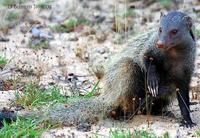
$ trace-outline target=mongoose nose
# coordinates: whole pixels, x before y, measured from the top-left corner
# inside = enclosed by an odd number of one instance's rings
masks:
[[[156,44],[157,48],[164,48],[164,46],[163,42],[159,40]]]

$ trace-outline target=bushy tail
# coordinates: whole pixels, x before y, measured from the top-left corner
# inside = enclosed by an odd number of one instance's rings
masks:
[[[71,105],[67,106],[61,105],[56,107],[50,111],[48,116],[50,121],[55,124],[61,124],[67,126],[77,125],[81,123],[87,123],[91,124],[96,123],[99,119],[104,117],[107,113],[109,109],[109,106],[96,98],[94,99],[82,100]]]

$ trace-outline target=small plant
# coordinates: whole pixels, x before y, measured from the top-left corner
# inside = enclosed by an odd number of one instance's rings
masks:
[[[119,129],[114,129],[116,130],[110,130],[110,136],[108,137],[113,138],[157,138],[155,134],[154,133],[150,133],[146,131],[142,130],[136,130],[133,132],[132,132],[129,130],[127,131]]]
[[[155,134],[154,133],[150,133],[144,130],[135,130],[134,134],[134,138],[157,138]]]
[[[136,14],[134,9],[129,9],[127,10],[126,10],[124,14],[121,16],[124,18],[130,17],[134,17]]]
[[[117,129],[115,130],[110,130],[109,134],[111,135],[108,137],[113,138],[132,138],[133,136],[133,135],[130,131],[130,130],[127,132],[126,132],[122,130]]]
[[[197,130],[196,133],[196,137],[200,138],[200,130]]]
[[[122,32],[127,32],[128,30],[132,30],[133,25],[132,18],[133,17],[136,15],[135,11],[133,9],[130,9],[126,10],[124,13],[120,14],[122,13],[117,13],[115,17],[114,18],[114,22],[112,28],[114,31],[119,33]],[[132,17],[130,18],[127,17]]]
[[[85,95],[83,96],[77,95],[71,96],[67,98],[67,103],[69,103],[69,104],[77,102],[85,99],[89,99],[94,98],[94,97],[96,93],[99,89],[99,85],[100,81],[98,81],[94,86],[92,90]]]
[[[170,136],[168,132],[166,132],[165,134],[164,132],[163,138],[170,138]]]
[[[81,25],[89,25],[90,23],[90,21],[84,18],[77,19],[75,18],[69,18],[71,19],[67,19],[64,23],[60,24],[58,24],[50,26],[50,28],[52,31],[59,32],[68,32],[66,33],[71,32],[78,26]]]
[[[10,11],[12,12],[8,12],[6,16],[6,20],[11,21],[19,20],[20,14],[18,12]]]
[[[50,29],[55,32],[68,32],[68,30],[69,29],[65,28],[66,27],[58,24],[50,26]]]
[[[25,3],[27,0],[2,0],[0,3],[4,6],[12,6],[13,5]]]
[[[196,37],[199,38],[200,38],[200,29],[195,29],[195,31],[194,32]]]
[[[163,7],[167,9],[169,9],[171,7],[172,3],[172,1],[170,0],[158,0]]]
[[[70,19],[66,20],[63,24],[59,25],[55,25],[50,27],[53,31],[58,32],[69,32],[73,31],[76,26],[78,25],[78,23],[77,19]]]
[[[3,69],[7,63],[7,59],[5,57],[1,57],[0,55],[0,69]]]
[[[42,90],[36,85],[31,83],[31,84],[26,85],[25,89],[23,93],[23,94],[16,92],[16,104],[19,105],[26,107],[28,106],[29,107],[35,106],[46,105],[50,103],[62,103],[67,102],[67,98],[66,98],[60,94],[60,90],[56,87],[54,86],[53,88],[46,90]]]
[[[90,23],[90,21],[84,18],[79,18],[77,22],[78,25],[89,25]]]
[[[99,87],[100,79],[94,86],[92,90],[90,90],[92,91],[88,93],[83,97],[87,98],[90,98],[94,96],[95,96],[96,91],[100,88]]]
[[[36,7],[42,9],[50,9],[51,7],[51,5],[49,5],[55,1],[53,0],[43,0],[45,1],[41,1],[36,4]]]
[[[45,122],[44,124],[43,120],[37,120],[32,118],[26,119],[22,119],[18,118],[16,121],[11,124],[9,124],[5,122],[3,124],[4,127],[0,129],[0,137],[3,138],[17,138],[24,137],[31,138],[40,137],[43,132],[48,130],[49,129],[53,127],[52,125]]]
[[[70,20],[66,20],[64,23],[64,26],[69,30],[67,31],[72,31],[78,24],[78,20],[76,19],[68,19]]]
[[[48,40],[39,40],[36,42],[36,40],[31,40],[29,41],[28,46],[31,48],[35,50],[48,49],[49,48],[49,41]],[[36,42],[36,43],[35,42]],[[35,44],[34,43],[35,43]]]

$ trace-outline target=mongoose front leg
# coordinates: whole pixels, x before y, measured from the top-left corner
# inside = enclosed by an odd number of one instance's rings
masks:
[[[147,77],[146,75],[147,82],[147,86],[148,90],[154,98],[155,97],[158,95],[159,81],[159,76],[156,70],[155,62],[153,57],[150,57],[144,56],[144,60],[146,71]]]
[[[189,87],[184,86],[180,87],[180,88],[181,89],[177,88],[177,96],[179,105],[183,119],[181,122],[181,126],[192,127],[196,125],[196,124],[192,122],[190,115],[189,100]]]

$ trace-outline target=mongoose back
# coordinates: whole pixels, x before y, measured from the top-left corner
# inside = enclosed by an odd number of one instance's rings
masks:
[[[67,108],[58,108],[50,112],[50,119],[54,122],[59,122],[68,125],[83,122],[95,120],[103,113],[107,113],[107,111],[114,110],[117,112],[121,111],[133,115],[137,113],[138,109],[147,114],[148,103],[152,113],[158,113],[162,112],[176,94],[178,100],[183,120],[181,124],[191,128],[194,124],[190,118],[189,107],[189,86],[194,67],[195,53],[196,49],[195,40],[192,30],[192,21],[190,17],[183,13],[178,11],[174,11],[162,16],[158,28],[150,31],[133,39],[129,45],[121,52],[117,54],[109,61],[109,65],[105,67],[105,74],[101,81],[103,84],[103,89],[101,94],[97,97],[91,100],[88,100],[76,103]],[[148,99],[151,101],[146,104]]]

